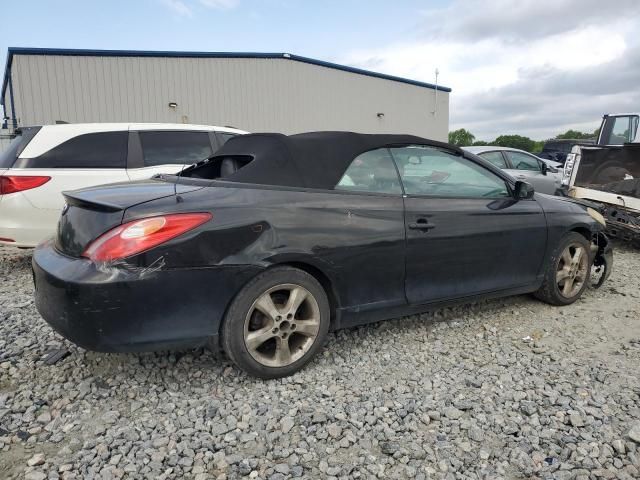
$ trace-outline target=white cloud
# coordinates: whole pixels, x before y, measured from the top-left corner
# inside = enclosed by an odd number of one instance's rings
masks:
[[[467,127],[479,138],[490,140],[500,133],[516,133],[541,138],[549,137],[571,128],[595,129],[602,114],[616,109],[622,99],[638,95],[637,80],[626,74],[640,66],[640,41],[634,39],[640,23],[640,3],[636,0],[610,0],[604,9],[599,0],[556,0],[552,2],[522,0],[517,3],[505,0],[457,0],[444,9],[423,12],[419,27],[421,32],[412,40],[375,50],[353,51],[338,60],[348,64],[434,83],[434,69],[440,70],[439,83],[453,88],[450,103],[451,129]],[[619,88],[614,92],[605,91],[612,82]],[[622,77],[626,82],[615,82]]]
[[[239,0],[200,0],[201,4],[209,8],[219,9],[224,10],[235,8],[239,4]]]
[[[474,40],[497,37],[513,42],[525,42],[529,40],[565,32],[574,29],[581,29],[591,26],[600,26],[619,19],[632,17],[640,12],[640,3],[636,0],[607,0],[606,5],[600,0],[520,0],[516,2],[512,0],[452,0],[448,6],[423,11],[424,24],[423,31],[427,36]]]
[[[183,16],[192,17],[192,12],[189,6],[188,6],[181,0],[162,0],[162,3],[169,8],[179,15]]]

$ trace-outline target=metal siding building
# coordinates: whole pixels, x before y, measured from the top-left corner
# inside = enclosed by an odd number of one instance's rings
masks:
[[[450,89],[447,88],[287,54],[107,51],[10,48],[2,88],[2,102],[9,127],[48,124],[62,121],[71,123],[90,122],[159,122],[228,125],[251,131],[274,131],[288,134],[316,130],[346,130],[375,133],[406,133],[447,141]]]

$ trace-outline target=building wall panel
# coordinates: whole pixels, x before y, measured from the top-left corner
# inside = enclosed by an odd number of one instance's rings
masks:
[[[367,76],[287,59],[134,57],[34,55],[15,55],[12,69],[16,107],[20,125],[47,124],[59,120],[71,122],[166,122],[229,125],[252,131],[279,131],[285,133],[330,129],[366,132],[410,133],[441,140],[447,138],[449,93],[437,91],[437,114],[433,115],[436,90],[395,81]],[[179,104],[175,109],[169,107],[170,101]],[[379,112],[385,115],[381,118],[376,117]]]

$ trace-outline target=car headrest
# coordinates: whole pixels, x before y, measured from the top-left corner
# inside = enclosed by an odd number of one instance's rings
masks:
[[[220,175],[222,178],[230,176],[242,167],[241,163],[235,158],[231,157],[227,157],[222,160],[220,167]]]

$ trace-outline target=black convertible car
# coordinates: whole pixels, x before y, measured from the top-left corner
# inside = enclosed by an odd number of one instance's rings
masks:
[[[608,272],[612,253],[602,232],[604,221],[597,212],[568,199],[535,194],[529,184],[517,182],[490,163],[450,145],[406,135],[368,135],[345,132],[320,132],[296,135],[254,134],[233,138],[210,159],[185,169],[181,176],[163,176],[151,180],[94,187],[65,194],[67,205],[60,220],[56,238],[36,248],[33,261],[37,308],[43,317],[62,335],[89,350],[116,352],[219,345],[245,371],[264,378],[283,377],[303,367],[322,347],[327,331],[418,312],[449,303],[532,292],[548,303],[562,306],[576,301],[588,285],[592,265]]]

